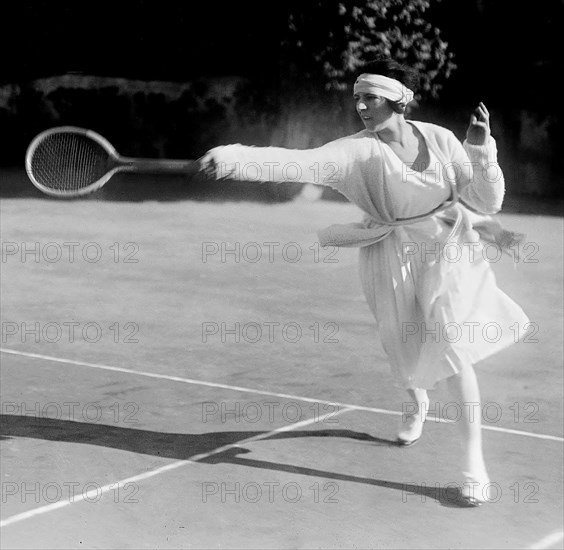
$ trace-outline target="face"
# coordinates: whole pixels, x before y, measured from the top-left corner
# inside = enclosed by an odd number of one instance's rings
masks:
[[[386,127],[392,119],[394,112],[386,99],[371,93],[358,92],[354,94],[354,98],[357,112],[361,118],[367,130],[371,132],[376,132]]]

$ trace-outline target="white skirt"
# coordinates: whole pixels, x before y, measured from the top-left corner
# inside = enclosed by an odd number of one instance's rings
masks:
[[[433,389],[439,381],[455,374],[467,365],[473,364],[517,342],[526,332],[529,320],[521,308],[498,288],[493,271],[481,243],[474,242],[472,236],[460,229],[447,244],[446,239],[452,228],[443,221],[433,217],[417,224],[397,227],[392,234],[380,242],[360,249],[360,275],[366,299],[375,317],[384,348],[389,357],[393,373],[399,385],[407,389],[418,388]]]

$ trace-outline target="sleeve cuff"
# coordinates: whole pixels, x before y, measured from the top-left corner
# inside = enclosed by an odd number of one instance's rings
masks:
[[[463,143],[463,146],[471,160],[484,165],[490,163],[497,163],[497,147],[495,139],[491,136],[490,136],[487,144],[481,145],[470,144],[466,139]]]

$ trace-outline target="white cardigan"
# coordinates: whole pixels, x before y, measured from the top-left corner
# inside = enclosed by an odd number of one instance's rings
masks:
[[[332,141],[320,147],[300,150],[277,147],[244,146],[239,144],[216,147],[208,152],[205,159],[214,161],[217,178],[264,182],[300,182],[328,186],[338,191],[368,215],[362,224],[335,225],[319,232],[321,245],[350,246],[369,246],[387,236],[398,223],[388,191],[381,151],[381,143],[376,134],[364,130],[355,134]],[[443,206],[441,213],[432,213],[457,226],[462,222],[469,236],[473,227],[483,239],[495,242],[505,248],[521,240],[523,236],[503,229],[499,223],[486,214],[495,214],[501,209],[505,190],[503,174],[497,162],[497,149],[493,136],[486,145],[481,146],[461,143],[451,131],[434,124],[410,121],[421,132],[428,146],[439,160],[441,170],[462,202],[476,213],[459,204]]]

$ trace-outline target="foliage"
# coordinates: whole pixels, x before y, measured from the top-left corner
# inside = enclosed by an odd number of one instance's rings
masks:
[[[440,31],[423,18],[432,0],[310,0],[305,2],[300,2],[290,15],[287,36],[283,43],[284,63],[293,66],[289,77],[324,81],[327,88],[344,89],[355,72],[362,64],[379,56],[391,57],[418,70],[421,75],[420,92],[422,96],[436,97],[443,82],[457,66],[453,62],[453,54],[448,51],[448,45],[441,37]]]

